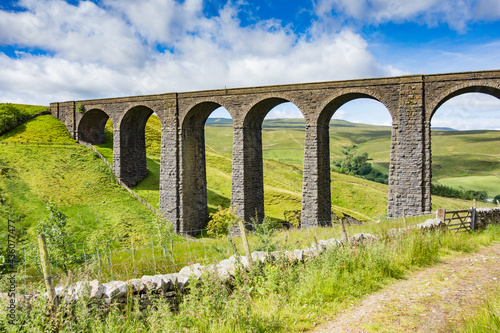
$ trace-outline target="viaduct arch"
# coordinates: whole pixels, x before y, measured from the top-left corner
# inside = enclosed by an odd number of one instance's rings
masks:
[[[166,218],[174,223],[177,232],[189,232],[202,228],[207,219],[204,137],[204,125],[210,113],[220,106],[226,107],[234,123],[231,203],[238,215],[247,220],[256,213],[259,219],[263,216],[263,183],[261,127],[264,117],[274,106],[290,101],[302,111],[305,121],[305,132],[302,207],[302,227],[330,224],[331,195],[330,190],[329,131],[328,123],[337,109],[347,102],[359,98],[376,99],[386,106],[392,117],[391,148],[389,173],[388,216],[414,215],[431,211],[430,183],[431,179],[431,164],[430,121],[436,109],[450,98],[469,92],[482,92],[500,98],[500,70],[488,71],[366,79],[204,91],[51,103],[51,113],[64,123],[75,139],[93,143],[102,142],[105,122],[110,117],[114,125],[113,169],[118,178],[132,187],[146,176],[144,129],[147,120],[152,113],[157,114],[161,122],[160,207]]]

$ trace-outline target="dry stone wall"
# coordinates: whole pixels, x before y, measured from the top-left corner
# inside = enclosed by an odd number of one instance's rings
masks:
[[[238,270],[248,270],[250,266],[248,258],[244,256],[234,255],[227,259],[205,266],[198,263],[184,267],[178,273],[149,276],[144,276],[140,279],[133,279],[126,281],[113,281],[101,284],[98,280],[87,282],[77,282],[69,286],[56,287],[56,297],[61,301],[72,302],[84,297],[94,304],[99,304],[105,313],[112,307],[124,308],[127,302],[127,296],[137,301],[142,311],[152,304],[152,300],[156,298],[166,298],[174,310],[178,308],[180,296],[189,292],[190,284],[197,283],[206,274],[211,274],[226,282],[230,281],[235,275]],[[377,237],[364,233],[358,233],[345,240],[331,238],[333,239],[320,240],[314,243],[310,247],[281,252],[269,252],[259,251],[251,253],[253,263],[259,265],[281,259],[295,262],[304,263],[313,258],[320,256],[326,250],[347,244],[354,246],[369,242],[376,241]],[[488,224],[500,224],[500,206],[499,208],[481,209],[476,209],[476,229],[484,229]],[[413,229],[432,230],[447,227],[440,219],[435,218],[412,227]],[[404,229],[391,229],[389,233],[401,233],[408,232]]]
[[[475,223],[474,228],[480,230],[486,228],[488,225],[493,224],[499,224],[500,222],[500,207],[498,208],[480,208],[476,209],[475,214]]]
[[[174,311],[178,308],[180,296],[189,292],[190,285],[199,281],[204,275],[209,274],[228,283],[235,275],[238,270],[248,270],[250,266],[248,258],[244,256],[234,255],[227,259],[205,266],[198,263],[184,267],[177,273],[161,275],[145,276],[139,279],[133,279],[126,281],[113,281],[105,283],[101,283],[97,280],[77,282],[68,286],[59,286],[54,289],[58,303],[65,302],[71,303],[83,298],[90,303],[100,307],[105,315],[112,308],[124,309],[127,303],[127,297],[136,301],[141,312],[154,303],[154,299],[161,298],[166,299]],[[251,253],[253,263],[259,265],[281,259],[290,261],[303,263],[312,258],[316,258],[327,249],[342,245],[342,240],[333,239],[321,240],[304,249],[298,249],[282,252],[269,252],[259,251]],[[351,237],[348,241],[354,245],[375,240],[374,235],[359,233]]]

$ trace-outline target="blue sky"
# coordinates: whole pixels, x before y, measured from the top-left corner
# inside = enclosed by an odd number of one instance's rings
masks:
[[[142,0],[2,0],[0,7],[0,102],[16,102],[48,105],[51,101],[56,101],[212,89],[391,76],[409,74],[428,74],[477,70],[500,69],[500,0],[453,1],[449,0],[318,0],[311,1],[269,0],[258,1]],[[433,120],[433,126],[444,126],[462,129],[500,128],[500,101],[489,96],[469,94],[450,100],[440,109]],[[344,105],[336,114],[336,118],[380,124],[390,124],[390,119],[385,108],[376,102],[361,100]],[[285,104],[270,112],[269,117],[297,117],[301,114],[293,105]]]

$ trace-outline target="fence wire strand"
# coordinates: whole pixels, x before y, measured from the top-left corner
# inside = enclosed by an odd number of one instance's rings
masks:
[[[158,240],[157,235],[146,235],[142,243],[130,238],[109,239],[103,244],[104,254],[98,248],[93,250],[85,243],[52,245],[60,249],[64,247],[72,250],[72,254],[64,257],[56,256],[49,251],[49,261],[56,284],[61,285],[75,282],[82,278],[97,279],[103,282],[121,279],[140,278],[144,275],[153,275],[179,272],[182,267],[197,263],[207,265],[228,258],[236,252],[240,255],[244,255],[241,237],[237,234],[218,237],[207,237],[207,229],[190,232],[197,237],[170,234],[165,240]],[[332,226],[303,229],[274,229],[275,225],[262,225],[258,228],[251,224],[246,224],[248,232],[248,240],[251,251],[268,250],[276,250],[283,251],[297,249],[303,249],[318,241],[333,238],[342,239],[342,227],[337,223],[333,223]],[[37,246],[26,245],[22,250],[24,255],[17,255],[18,280],[24,282],[24,292],[26,293],[31,285],[39,284],[44,280],[39,264],[34,254],[38,255]],[[362,223],[361,225],[346,224],[346,231],[349,237],[359,233],[369,233],[376,236],[386,233],[391,229],[403,229],[405,225],[402,219]],[[431,214],[406,218],[406,226],[412,226],[435,216]],[[65,265],[72,265],[80,269],[64,270]],[[164,244],[169,244],[170,250]]]

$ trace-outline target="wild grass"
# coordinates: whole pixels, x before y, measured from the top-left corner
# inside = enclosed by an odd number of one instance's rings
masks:
[[[451,331],[457,333],[494,333],[500,331],[500,290],[498,288],[493,290],[481,302],[481,304],[474,309],[472,313],[464,314],[461,324],[451,328]]]
[[[311,328],[365,296],[378,290],[395,280],[404,278],[409,272],[438,262],[442,256],[466,252],[500,239],[500,227],[491,225],[486,232],[463,234],[452,233],[411,231],[407,233],[387,235],[377,241],[359,246],[341,246],[328,250],[322,255],[303,264],[292,263],[284,260],[269,261],[250,272],[239,271],[229,283],[225,283],[213,276],[205,275],[199,283],[191,285],[189,294],[181,297],[178,311],[173,312],[164,301],[159,301],[144,314],[140,314],[136,307],[128,306],[122,311],[114,310],[104,317],[96,307],[89,307],[83,302],[77,304],[72,312],[51,312],[46,310],[45,300],[40,296],[34,301],[30,311],[19,309],[17,320],[26,332],[58,331],[63,332],[119,332],[132,331],[165,332],[187,331],[195,332],[296,332]],[[5,312],[0,317],[8,332],[18,331],[19,327],[6,324]]]
[[[38,117],[20,126],[0,138],[0,197],[3,202],[0,206],[0,226],[6,230],[7,218],[20,220],[17,225],[20,231],[20,241],[35,237],[34,225],[49,214],[44,206],[48,200],[54,201],[69,218],[69,226],[76,240],[83,240],[95,229],[104,230],[111,235],[119,235],[150,232],[150,223],[156,216],[126,192],[116,181],[112,172],[92,151],[75,143],[62,123],[48,115]]]
[[[87,278],[92,279],[96,278],[101,281],[124,280],[139,278],[144,275],[175,273],[185,266],[195,263],[205,265],[228,258],[234,253],[233,243],[240,255],[246,255],[240,237],[232,237],[230,243],[226,236],[216,237],[207,237],[207,229],[196,238],[185,238],[175,234],[168,234],[161,247],[157,235],[135,234],[131,237],[126,237],[111,239],[102,239],[100,252],[96,252],[88,243],[69,244],[68,247],[76,250],[76,255],[81,261],[78,266],[72,268],[72,273],[68,277],[62,270],[53,268],[53,276],[57,285],[63,285],[70,282],[74,282],[83,275]],[[332,238],[342,239],[342,232],[340,227],[337,223],[330,227],[320,227],[304,229],[293,229],[289,230],[277,229],[275,223],[271,222],[261,227],[262,233],[252,232],[248,235],[248,240],[251,251],[258,251],[263,250],[272,251],[276,250],[283,251],[297,249],[303,249],[320,240]],[[424,222],[429,216],[406,218],[406,224],[400,219],[346,226],[346,232],[349,237],[357,233],[369,233],[375,235],[383,235],[393,228],[400,229]],[[41,272],[39,267],[28,264],[27,273],[27,282],[41,282]],[[37,247],[33,246],[28,252],[38,256]],[[19,273],[19,277],[24,277],[25,273],[21,264]],[[85,266],[86,274],[81,272]]]

